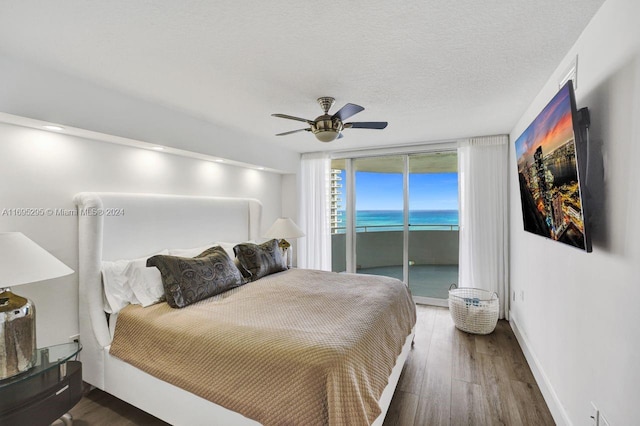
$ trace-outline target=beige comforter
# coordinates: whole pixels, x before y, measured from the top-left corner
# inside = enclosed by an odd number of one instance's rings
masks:
[[[276,274],[181,309],[172,309],[165,302],[147,308],[131,305],[120,312],[110,353],[159,378],[266,425],[368,425],[380,414],[378,400],[404,343],[415,322],[415,306],[405,285],[398,280],[382,277],[293,269]]]

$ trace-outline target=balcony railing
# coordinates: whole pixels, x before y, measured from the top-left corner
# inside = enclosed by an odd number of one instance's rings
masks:
[[[458,265],[459,235],[458,225],[426,224],[413,224],[410,228],[408,246],[409,260],[416,265]],[[402,265],[404,247],[402,226],[397,225],[394,230],[389,230],[389,225],[359,227],[356,235],[357,259],[357,269]],[[346,270],[346,238],[345,227],[336,228],[342,232],[332,234],[332,270],[338,272]]]
[[[409,224],[409,231],[432,231],[436,230],[441,231],[459,231],[459,225],[455,224],[448,225],[440,224]],[[356,232],[371,232],[394,231],[403,231],[403,225],[364,225],[362,226],[356,226]],[[332,227],[333,233],[346,233],[346,227]]]

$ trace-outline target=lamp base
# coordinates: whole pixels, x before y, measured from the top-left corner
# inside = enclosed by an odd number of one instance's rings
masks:
[[[280,239],[279,241],[279,245],[283,258],[286,268],[289,269],[291,268],[291,257],[290,250],[291,244],[287,241],[284,239]]]
[[[284,239],[280,239],[279,242],[279,247],[283,250],[284,250],[288,249],[291,245],[289,242]]]
[[[6,379],[26,371],[35,366],[36,354],[35,306],[29,299],[13,294],[8,288],[0,289],[0,380]]]

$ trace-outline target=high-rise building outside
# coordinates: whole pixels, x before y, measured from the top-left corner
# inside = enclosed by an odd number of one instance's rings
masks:
[[[341,175],[342,170],[338,169],[331,169],[330,192],[330,217],[331,233],[334,234],[338,233],[340,225],[340,219],[341,211],[340,209],[342,200],[340,196],[342,192]]]

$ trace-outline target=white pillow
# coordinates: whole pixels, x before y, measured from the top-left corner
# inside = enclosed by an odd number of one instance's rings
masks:
[[[128,304],[133,302],[134,297],[132,289],[127,284],[127,280],[123,272],[128,263],[126,259],[112,262],[110,261],[102,261],[102,268],[103,291],[104,299],[104,310],[108,313],[116,313]]]
[[[124,274],[137,302],[133,301],[132,303],[136,303],[146,307],[162,301],[164,294],[164,289],[160,272],[156,267],[146,267],[147,258],[142,258],[130,262],[124,270]],[[157,254],[169,254],[167,250]]]
[[[102,267],[103,287],[105,300],[104,311],[110,313],[117,313],[128,304],[143,304],[136,294],[142,295],[141,296],[147,304],[150,299],[157,291],[149,290],[147,288],[155,288],[158,283],[155,279],[152,269],[158,272],[158,278],[160,275],[156,267],[146,268],[146,259],[150,256],[132,260],[102,261]],[[168,254],[168,250],[162,250],[159,254]],[[162,282],[160,278],[159,283],[162,289]],[[142,268],[146,271],[139,272]]]

